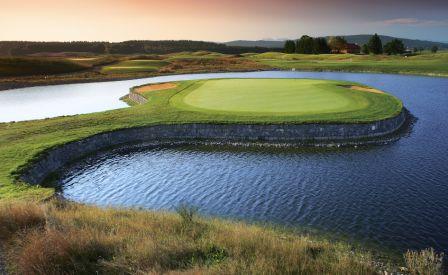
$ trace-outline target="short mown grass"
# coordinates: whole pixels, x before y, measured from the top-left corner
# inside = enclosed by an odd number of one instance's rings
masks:
[[[397,98],[379,91],[375,93],[350,89],[349,83],[337,81],[310,79],[219,79],[197,81],[181,92],[171,98],[170,103],[175,106],[187,110],[205,112],[215,114],[262,116],[265,121],[269,122],[280,116],[286,121],[292,121],[296,123],[308,123],[312,122],[331,123],[354,123],[374,121],[389,118],[397,115],[401,112],[402,104]]]
[[[169,64],[168,62],[160,60],[150,60],[144,59],[140,60],[128,60],[113,64],[109,65],[103,67],[101,71],[104,73],[122,73],[143,72],[156,72],[161,68]]]

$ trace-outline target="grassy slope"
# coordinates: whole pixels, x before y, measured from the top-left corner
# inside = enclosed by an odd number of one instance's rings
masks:
[[[274,52],[268,53],[246,55],[248,58],[279,69],[292,69],[308,71],[338,71],[361,72],[376,72],[385,73],[414,74],[444,76],[448,76],[448,52],[442,52],[434,54],[428,53],[407,57],[402,56],[372,55],[356,55],[350,54],[336,55],[332,54],[314,55],[292,54],[286,54]]]
[[[399,270],[397,264],[406,264],[407,268],[396,274],[419,274],[435,275],[441,274],[441,266],[442,256],[429,249],[418,252],[406,252],[403,262],[396,260],[379,264],[369,252],[342,242],[329,241],[325,238],[280,228],[265,227],[215,219],[205,219],[196,215],[193,209],[182,207],[177,210],[178,214],[124,209],[106,209],[54,200],[43,204],[28,202],[14,202],[0,203],[0,243],[7,261],[10,274],[149,274],[171,273],[204,274],[382,274],[382,271],[395,272]]]
[[[55,74],[68,73],[80,71],[88,69],[89,67],[83,64],[78,63],[63,59],[45,58],[47,59],[39,58],[0,58],[0,77],[18,76],[41,75]]]
[[[68,203],[52,202],[44,205],[29,203],[0,204],[0,242],[6,245],[10,271],[14,274],[101,274],[138,274],[176,272],[215,274],[313,274],[321,273],[330,274],[374,274],[376,268],[369,253],[357,251],[347,244],[330,242],[324,239],[295,234],[290,232],[233,222],[198,217],[188,208],[181,209],[178,215],[160,212],[105,209]]]
[[[399,113],[402,107],[400,101],[389,95],[355,91],[340,86],[341,82],[321,80],[293,79],[223,79],[219,80],[212,80],[200,81],[173,98],[172,102],[177,106],[188,110],[219,113],[231,112],[235,114],[245,115],[286,116],[295,116],[295,120],[300,122],[313,121],[348,121],[361,119],[365,121],[382,119],[390,117]]]

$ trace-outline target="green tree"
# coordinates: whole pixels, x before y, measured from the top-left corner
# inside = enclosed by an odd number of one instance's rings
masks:
[[[288,40],[285,42],[284,49],[285,53],[294,53],[296,49],[296,46],[294,41],[292,40]]]
[[[433,47],[432,45],[431,52],[433,53],[437,53],[439,49],[438,46],[434,45]]]
[[[384,52],[388,54],[389,55],[393,55],[400,54],[404,53],[405,49],[404,45],[402,41],[398,39],[393,39],[393,40],[385,44],[384,48]]]
[[[313,51],[315,54],[326,54],[331,52],[329,51],[331,51],[325,38],[314,38],[314,42]]]
[[[418,52],[418,48],[416,47],[414,47],[413,50],[414,53],[417,53]]]
[[[379,36],[375,33],[370,39],[368,43],[369,51],[370,53],[377,54],[381,54],[383,53],[383,49],[382,42]]]
[[[369,54],[370,53],[369,48],[367,44],[364,44],[362,47],[362,53],[365,54]]]
[[[347,42],[344,37],[338,36],[334,36],[336,37],[330,37],[328,44],[331,50],[336,53],[340,53],[345,47],[346,49]]]
[[[424,50],[424,48],[423,47],[419,47],[419,51],[421,54]]]
[[[307,35],[303,35],[297,42],[296,48],[296,52],[298,53],[305,54],[311,54],[313,53],[314,43],[314,39],[311,37]]]

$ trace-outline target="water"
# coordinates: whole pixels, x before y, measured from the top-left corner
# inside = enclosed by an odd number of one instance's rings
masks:
[[[328,150],[316,149],[239,148],[210,146],[150,147],[131,149],[120,149],[99,153],[75,164],[67,169],[61,177],[62,195],[76,201],[103,205],[142,207],[153,209],[173,209],[182,203],[198,206],[203,214],[257,221],[310,227],[349,236],[357,240],[399,250],[433,247],[441,251],[448,252],[448,121],[448,79],[440,78],[371,74],[330,73],[268,72],[257,73],[216,75],[212,77],[308,77],[357,81],[387,91],[401,98],[406,106],[417,119],[410,134],[391,144],[364,148],[348,148]],[[126,85],[136,85],[136,81],[115,82],[124,89]],[[152,81],[166,81],[171,77],[164,77]],[[195,79],[212,75],[196,75]],[[188,78],[191,76],[177,76],[176,78]],[[101,83],[84,85],[107,85]],[[149,80],[138,80],[143,84]]]
[[[384,83],[380,82],[393,82],[397,79],[399,83],[406,82],[410,78],[419,83],[418,79],[425,79],[424,82],[435,83],[439,82],[446,83],[443,79],[406,76],[371,74],[331,73],[270,71],[266,72],[232,73],[198,74],[175,75],[133,80],[91,83],[33,87],[0,91],[0,122],[20,121],[40,119],[69,115],[83,114],[123,108],[128,105],[119,99],[128,93],[130,88],[135,86],[152,83],[198,79],[221,78],[318,78],[330,79],[353,80],[370,84],[374,84],[381,88]]]

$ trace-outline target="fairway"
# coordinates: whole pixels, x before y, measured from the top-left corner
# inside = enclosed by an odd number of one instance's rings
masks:
[[[106,66],[102,68],[102,73],[122,73],[143,72],[154,72],[158,70],[169,63],[164,61],[158,60],[128,60],[126,61],[120,62],[116,64]]]
[[[319,117],[323,120],[326,116],[330,121],[336,117],[347,119],[361,117],[368,119],[389,117],[401,110],[401,103],[394,97],[377,90],[350,85],[344,82],[312,79],[219,79],[198,81],[171,99],[171,104],[178,108],[203,112],[255,115],[286,116]]]

